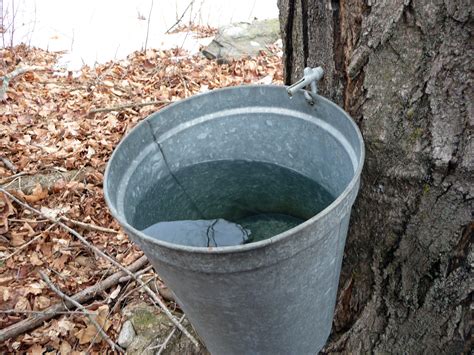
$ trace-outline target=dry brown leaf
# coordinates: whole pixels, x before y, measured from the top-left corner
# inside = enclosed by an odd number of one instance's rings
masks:
[[[125,95],[124,94],[122,91],[115,89],[111,89],[110,91],[115,95],[120,97],[121,96]]]
[[[75,335],[79,341],[80,344],[86,344],[91,342],[95,338],[95,342],[101,341],[101,336],[96,334],[99,332],[92,322],[88,318],[86,320],[87,327],[78,331]],[[107,305],[103,305],[98,308],[93,316],[92,316],[103,329],[104,331],[108,330],[111,324],[110,320],[108,319],[109,313],[109,308]]]
[[[22,296],[20,296],[17,301],[14,308],[15,310],[20,311],[31,310],[31,306],[27,298]]]
[[[121,290],[121,289],[120,285],[117,285],[117,286],[110,294],[108,298],[111,300],[115,299],[119,294]]]
[[[66,341],[63,341],[60,346],[59,351],[60,354],[63,355],[69,355],[71,352],[72,348],[70,344]]]
[[[38,295],[42,293],[45,287],[43,283],[35,282],[32,283],[22,288],[23,292],[23,295],[26,296],[29,294]]]
[[[126,266],[130,265],[132,263],[137,259],[138,259],[137,253],[134,253],[132,250],[123,260],[123,264]]]
[[[30,261],[33,265],[38,266],[39,266],[43,265],[43,261],[40,258],[38,254],[39,253],[33,252],[30,257]]]
[[[64,254],[63,254],[58,258],[54,259],[54,260],[52,263],[53,267],[57,269],[61,270],[63,269],[66,262],[68,261],[69,257],[68,255]]]
[[[27,351],[27,354],[36,355],[43,355],[44,352],[46,352],[46,349],[40,345],[38,344],[34,344],[34,345],[30,347]]]
[[[1,299],[3,300],[2,304],[3,303],[7,302],[10,298],[10,289],[7,287],[0,287],[0,291]],[[9,281],[12,279],[11,277]]]
[[[51,305],[51,301],[49,297],[41,296],[34,298],[34,302],[33,306],[34,310],[41,310],[46,308],[50,306]]]
[[[102,84],[108,87],[113,88],[115,84],[111,81],[109,80],[106,80],[102,81]]]
[[[10,244],[13,246],[20,246],[24,244],[25,244],[24,235],[25,237],[27,233],[23,232],[14,232],[12,231],[10,235]]]
[[[8,217],[14,213],[14,209],[11,203],[7,197],[3,192],[0,192],[0,235],[5,233],[9,231],[8,224]]]
[[[11,276],[3,276],[1,277],[0,278],[0,285],[6,284],[13,280],[13,277]]]
[[[94,258],[85,256],[83,255],[79,255],[74,259],[75,263],[79,264],[80,266],[85,268],[90,267],[95,265],[95,261]]]
[[[32,203],[38,202],[39,201],[47,197],[48,195],[48,191],[41,186],[38,182],[30,195],[25,195],[24,198],[27,202]]]
[[[67,319],[68,318],[64,317],[60,319],[57,324],[57,329],[61,335],[65,336],[75,328],[75,324]]]

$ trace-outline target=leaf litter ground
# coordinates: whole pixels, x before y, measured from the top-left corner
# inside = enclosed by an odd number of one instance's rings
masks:
[[[103,172],[108,159],[121,138],[139,122],[168,103],[221,87],[258,83],[282,84],[282,68],[279,48],[271,48],[257,57],[220,64],[199,55],[192,56],[180,49],[161,51],[152,49],[131,54],[127,59],[81,69],[80,75],[55,68],[59,54],[22,46],[1,50],[0,78],[22,65],[40,67],[11,79],[0,109],[0,185],[45,214],[66,221],[79,221],[86,225],[67,223],[87,238],[89,242],[112,256],[124,266],[130,265],[143,254],[131,243],[110,215],[104,201],[102,188]],[[118,270],[100,258],[66,231],[16,204],[0,192],[0,331],[59,302],[60,298],[41,279],[37,270],[45,270],[55,285],[69,296],[106,278]],[[65,353],[102,353],[110,350],[106,342],[101,340],[95,328],[82,312],[73,311],[60,314],[39,328],[6,341],[0,345],[0,351],[38,354],[50,351]],[[99,293],[85,305],[112,340],[116,339],[124,319],[120,309],[138,299],[149,300],[133,281]],[[151,269],[142,277],[162,284]],[[116,230],[116,234],[86,227],[90,225]],[[50,177],[41,180],[38,176]]]

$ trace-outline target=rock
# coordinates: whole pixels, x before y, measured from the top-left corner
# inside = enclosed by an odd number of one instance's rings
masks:
[[[136,335],[131,343],[127,348],[127,355],[154,355],[157,349],[152,348],[163,343],[174,327],[172,323],[166,315],[158,309],[140,301],[127,305],[122,311],[124,316],[128,318],[133,325]],[[178,355],[182,354],[197,355],[210,355],[202,344],[198,351],[191,341],[179,331],[176,331],[162,355]],[[185,318],[182,323],[185,328],[198,339],[199,339],[188,320]],[[175,314],[178,318],[181,314]]]
[[[132,322],[130,320],[126,320],[128,321],[125,321],[119,334],[117,341],[118,345],[124,348],[128,348],[133,341],[136,335]]]
[[[216,59],[223,62],[239,58],[256,56],[261,50],[266,51],[268,45],[274,44],[280,37],[280,29],[278,19],[269,19],[271,20],[256,21],[249,23],[238,23],[229,25],[221,28],[216,36],[209,46],[202,50],[203,55],[210,59]]]

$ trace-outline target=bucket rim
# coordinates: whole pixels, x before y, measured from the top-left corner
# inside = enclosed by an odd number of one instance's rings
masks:
[[[184,252],[198,254],[232,254],[246,252],[258,249],[265,248],[266,246],[280,242],[301,231],[325,217],[345,200],[355,187],[359,180],[363,168],[365,156],[365,147],[362,135],[358,126],[348,113],[339,106],[330,100],[320,95],[316,95],[317,99],[327,104],[332,106],[337,110],[349,121],[357,136],[360,143],[360,154],[357,167],[352,178],[344,190],[339,194],[337,198],[321,211],[307,220],[294,227],[267,239],[252,243],[229,246],[215,247],[198,247],[175,244],[150,237],[127,222],[124,216],[118,212],[111,200],[107,189],[108,177],[112,161],[120,147],[125,141],[128,135],[152,118],[157,113],[166,111],[172,109],[176,106],[200,96],[212,94],[227,91],[232,91],[240,89],[250,89],[255,88],[287,90],[288,86],[284,85],[262,85],[255,84],[251,85],[242,85],[215,89],[208,92],[196,94],[184,99],[174,102],[162,109],[144,119],[122,138],[112,153],[107,163],[105,171],[103,184],[104,198],[111,214],[119,223],[126,232],[131,232],[136,236],[160,247],[180,252]]]

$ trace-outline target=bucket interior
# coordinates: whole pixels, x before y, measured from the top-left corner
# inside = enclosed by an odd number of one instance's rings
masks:
[[[344,190],[354,177],[360,153],[355,130],[347,115],[327,100],[321,100],[311,107],[303,100],[289,99],[284,90],[258,88],[239,96],[239,92],[230,90],[213,95],[204,95],[179,103],[152,116],[138,126],[120,145],[109,166],[106,189],[112,204],[125,222],[138,230],[142,230],[158,222],[186,220],[204,220],[222,218],[256,230],[261,228],[267,238],[293,227],[317,214],[332,203]]]

